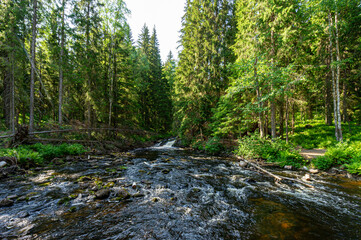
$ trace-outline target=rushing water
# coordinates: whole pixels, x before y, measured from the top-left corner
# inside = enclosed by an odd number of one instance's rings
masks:
[[[344,178],[336,177],[313,175],[314,189],[296,183],[276,184],[272,178],[252,170],[240,168],[237,162],[231,159],[212,157],[172,147],[171,143],[146,149],[139,149],[129,153],[104,156],[93,156],[75,159],[44,169],[34,170],[32,174],[0,180],[0,199],[7,197],[14,199],[14,205],[0,208],[0,238],[13,239],[246,239],[361,239],[361,183]],[[302,173],[269,169],[280,174],[296,177]],[[110,189],[101,200],[93,195],[99,193],[99,189]]]

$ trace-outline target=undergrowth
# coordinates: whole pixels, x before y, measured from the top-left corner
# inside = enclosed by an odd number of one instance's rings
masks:
[[[47,163],[53,159],[53,158],[60,157],[67,155],[76,155],[81,154],[87,151],[85,147],[79,144],[68,144],[54,145],[37,143],[33,145],[26,145],[20,146],[16,148],[10,149],[8,148],[0,149],[0,156],[10,157],[14,157],[20,165],[25,166],[31,166],[42,165]]]
[[[261,159],[265,160],[269,162],[276,162],[280,164],[280,166],[290,165],[296,168],[299,168],[306,163],[305,162],[304,158],[300,155],[298,150],[292,145],[287,143],[281,139],[277,139],[273,141],[269,139],[260,138],[258,134],[254,134],[249,137],[244,137],[239,140],[239,146],[235,153],[240,156],[246,159]]]

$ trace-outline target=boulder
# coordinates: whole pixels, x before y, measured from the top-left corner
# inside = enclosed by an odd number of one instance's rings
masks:
[[[129,193],[126,189],[122,188],[120,189],[118,189],[115,193],[116,197],[119,199],[126,199],[130,198],[130,194]]]
[[[108,198],[110,194],[110,190],[108,189],[100,189],[102,190],[98,190],[95,194],[96,198],[99,199],[104,199]]]
[[[294,168],[290,165],[286,165],[285,164],[284,169],[291,170]]]
[[[311,179],[310,174],[306,173],[302,178],[303,181],[311,181]]]
[[[3,161],[1,161],[0,164],[0,168],[1,168],[7,165],[7,162]]]
[[[247,167],[248,163],[244,161],[241,160],[239,163],[239,166],[243,168]]]
[[[308,171],[312,174],[316,174],[320,171],[317,169],[311,169]]]
[[[3,199],[1,199],[0,202],[0,207],[9,207],[13,205],[14,203],[14,201],[7,198]]]

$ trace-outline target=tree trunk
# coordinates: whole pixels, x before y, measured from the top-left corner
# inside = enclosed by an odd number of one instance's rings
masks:
[[[325,78],[325,121],[327,125],[331,126],[332,124],[332,92],[331,88],[332,84],[331,84],[329,72],[328,72]],[[330,63],[330,59],[328,59],[326,60],[327,64],[329,70],[331,68]]]
[[[295,122],[295,103],[293,103],[292,106],[292,115],[291,130],[292,128],[291,133],[294,134]]]
[[[283,96],[281,100],[279,103],[279,134],[282,139],[283,139],[284,129],[284,109]]]
[[[330,55],[331,68],[332,78],[332,86],[333,92],[332,90],[334,109],[334,116],[335,132],[335,136],[337,141],[339,141],[338,131],[337,116],[337,110],[336,95],[335,76],[335,72],[333,64],[334,63],[333,54],[333,44],[332,40],[333,36],[333,32],[332,28],[333,26],[331,13],[329,13],[329,37]]]
[[[11,78],[10,82],[11,82],[10,86],[11,90],[10,107],[10,125],[12,133],[15,134],[15,75],[14,77],[15,71],[15,64],[14,49],[13,49],[11,53]],[[14,47],[14,45],[12,46]]]
[[[32,61],[31,66],[31,73],[30,94],[30,106],[29,127],[29,131],[31,134],[34,130],[34,95],[35,75],[35,66],[36,58],[35,51],[36,53],[36,48],[37,22],[37,0],[33,0],[33,12],[32,31],[31,52],[31,57]]]
[[[289,131],[288,127],[289,117],[289,108],[288,97],[286,94],[285,112],[286,110],[285,123],[286,139],[286,143],[289,143]]]
[[[271,127],[272,139],[275,139],[276,137],[276,112],[275,99],[271,99]],[[275,47],[274,32],[275,31],[271,30],[271,42],[272,46],[271,53],[272,58],[271,60],[272,68],[274,64],[275,51]],[[271,87],[271,92],[275,91],[274,90],[274,85],[272,80]]]
[[[259,119],[259,125],[260,137],[263,138],[265,137],[263,122],[263,113],[261,99],[261,93],[258,79],[257,72],[257,65],[258,59],[256,55],[254,66],[254,75],[256,83],[256,91],[258,103],[259,111],[258,115]]]
[[[340,101],[340,92],[339,88],[340,76],[340,60],[341,62],[339,47],[339,41],[338,22],[338,13],[336,8],[335,19],[336,39],[336,44],[337,64],[336,86],[337,104],[337,116],[338,128],[337,126],[338,131],[338,135],[339,139],[337,139],[341,142],[343,142],[342,130],[341,125],[341,120]]]
[[[64,62],[63,64],[64,48],[65,37],[64,28],[65,22],[64,18],[65,12],[65,0],[62,0],[62,7],[61,26],[61,40],[60,59],[59,79],[59,94],[58,113],[58,121],[59,125],[62,125],[63,121],[62,111],[63,95],[63,68]]]

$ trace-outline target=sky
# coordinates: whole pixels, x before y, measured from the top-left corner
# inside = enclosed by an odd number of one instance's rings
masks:
[[[159,42],[160,52],[163,63],[166,60],[170,50],[172,52],[174,57],[176,58],[178,54],[178,50],[177,50],[181,26],[181,19],[184,13],[184,9],[186,0],[125,0],[127,7],[131,12],[130,16],[128,18],[128,22],[131,28],[134,41],[136,42],[143,26],[146,24],[152,34],[154,25],[156,27],[157,35]]]

